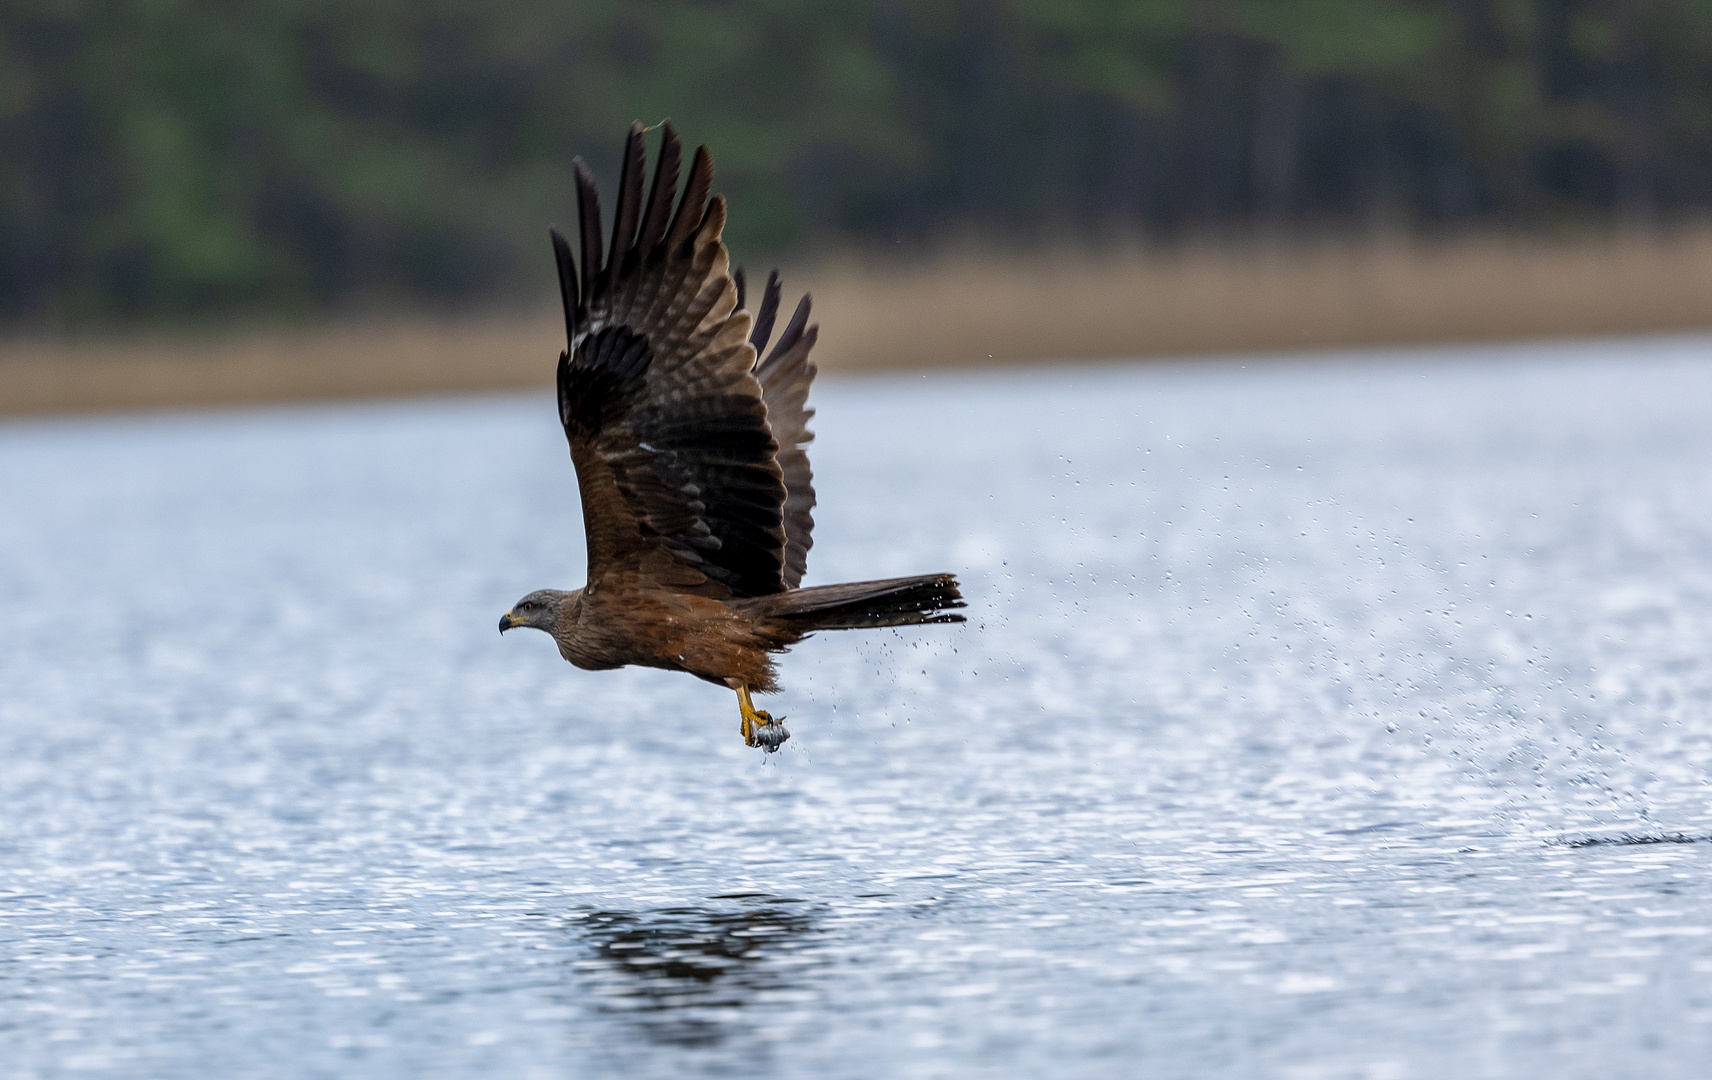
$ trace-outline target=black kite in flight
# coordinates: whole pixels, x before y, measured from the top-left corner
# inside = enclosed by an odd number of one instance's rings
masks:
[[[778,691],[772,656],[816,631],[962,621],[957,583],[949,573],[800,589],[813,527],[807,396],[816,369],[808,358],[819,328],[807,325],[810,303],[805,295],[776,345],[764,356],[781,299],[776,272],[769,279],[757,313],[746,312],[742,271],[732,274],[721,235],[727,214],[723,196],[710,196],[713,164],[705,146],[696,150],[683,196],[673,213],[682,147],[667,123],[650,191],[644,199],[644,127],[633,125],[624,151],[614,234],[603,262],[601,216],[593,177],[580,158],[575,162],[581,237],[581,275],[565,238],[552,231],[570,345],[558,363],[558,404],[580,488],[588,552],[587,584],[576,591],[540,590],[522,598],[500,621],[500,631],[526,625],[552,634],[564,659],[585,670],[603,670],[633,664],[682,671],[737,691],[746,744],[775,751],[789,735],[779,720],[754,707],[749,694]]]

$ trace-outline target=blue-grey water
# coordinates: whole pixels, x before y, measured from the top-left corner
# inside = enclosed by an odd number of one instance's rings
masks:
[[[542,634],[495,634],[497,616],[531,588],[580,585],[583,548],[572,471],[546,395],[0,425],[0,1073],[8,1077],[1363,1077],[1703,1077],[1712,1061],[1712,843],[1583,843],[1712,835],[1712,341],[1683,339],[1175,367],[1121,365],[835,381],[817,387],[817,528],[810,583],[954,569],[970,601],[967,626],[822,635],[783,660],[791,743],[771,760],[742,745],[733,695],[677,674],[572,670]]]

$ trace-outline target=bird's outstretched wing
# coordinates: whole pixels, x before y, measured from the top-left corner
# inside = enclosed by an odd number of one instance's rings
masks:
[[[673,211],[682,148],[669,124],[665,125],[654,180],[644,199],[644,128],[635,123],[626,143],[611,250],[603,262],[601,216],[593,177],[580,159],[575,162],[581,235],[581,274],[564,237],[552,232],[570,343],[558,366],[559,408],[578,476],[588,543],[590,587],[621,576],[711,596],[763,596],[785,589],[786,488],[755,367],[750,315],[740,309],[722,236],[725,201],[711,192],[711,159],[704,146],[695,152],[682,200]]]
[[[765,354],[754,372],[761,386],[771,432],[779,447],[777,457],[786,491],[783,513],[785,540],[783,579],[787,588],[798,588],[805,570],[807,554],[812,545],[813,510],[816,500],[806,446],[814,437],[806,425],[815,413],[806,404],[810,386],[818,370],[808,359],[817,338],[818,327],[807,325],[812,303],[805,294],[771,354],[765,353],[778,313],[781,290],[777,271],[770,273],[750,338],[758,357]],[[740,310],[744,307],[745,284],[741,268],[734,272]]]

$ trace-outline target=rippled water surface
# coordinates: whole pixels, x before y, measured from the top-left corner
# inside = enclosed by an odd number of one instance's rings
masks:
[[[682,1077],[1699,1077],[1712,1059],[1712,843],[1592,843],[1712,835],[1712,342],[1693,340],[1174,368],[1128,366],[824,383],[817,391],[818,527],[810,583],[955,569],[971,602],[967,626],[822,635],[783,661],[792,742],[772,760],[742,746],[732,694],[679,675],[574,671],[540,634],[495,634],[496,617],[531,588],[580,584],[583,553],[573,475],[546,396],[6,425],[0,437],[0,1072],[18,1077]]]

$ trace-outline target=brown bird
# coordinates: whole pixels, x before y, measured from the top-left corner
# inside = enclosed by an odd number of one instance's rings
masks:
[[[950,573],[800,589],[813,528],[807,397],[816,369],[808,360],[819,328],[807,324],[811,302],[805,294],[776,345],[767,353],[781,291],[774,271],[754,317],[746,309],[742,270],[732,273],[721,233],[727,216],[724,198],[710,195],[713,163],[705,146],[697,149],[674,214],[682,147],[669,123],[665,124],[653,180],[644,198],[645,128],[632,124],[623,158],[615,227],[603,262],[603,228],[594,178],[580,158],[574,162],[581,236],[581,274],[564,237],[551,230],[569,339],[557,369],[558,405],[580,488],[588,556],[587,583],[578,591],[540,590],[523,597],[499,622],[500,631],[527,626],[552,634],[564,659],[588,671],[639,665],[686,672],[737,691],[745,743],[773,752],[790,736],[780,721],[754,706],[750,694],[778,691],[773,656],[815,631],[963,621],[958,583]]]

